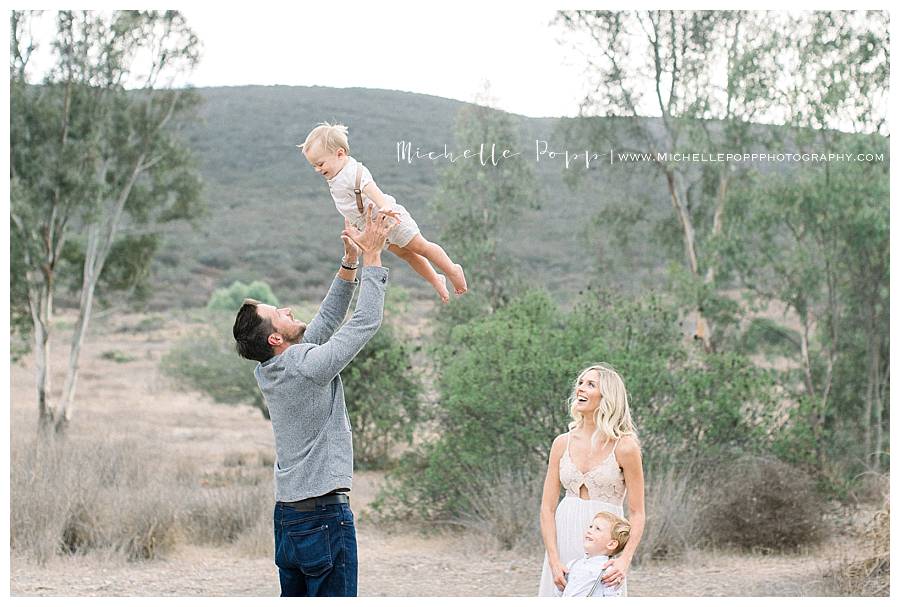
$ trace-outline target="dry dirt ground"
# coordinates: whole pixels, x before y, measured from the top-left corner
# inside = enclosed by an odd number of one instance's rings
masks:
[[[140,314],[99,318],[84,348],[78,402],[71,433],[87,436],[99,431],[155,441],[174,456],[184,455],[215,468],[230,451],[272,451],[272,433],[269,425],[254,408],[218,406],[202,396],[174,389],[157,371],[158,361],[178,336],[191,330],[189,326],[168,323],[150,328]],[[522,554],[485,547],[484,539],[470,534],[421,535],[414,528],[400,532],[377,527],[366,516],[366,505],[374,497],[382,477],[376,472],[357,473],[351,503],[357,515],[360,564],[359,593],[365,596],[533,596],[537,588],[543,554],[538,548]],[[279,593],[277,570],[269,557],[248,557],[237,548],[181,546],[163,558],[148,562],[128,562],[91,556],[59,557],[41,568],[16,553],[11,554],[11,595],[22,596],[273,596]],[[700,596],[821,595],[828,592],[823,573],[829,565],[829,550],[806,555],[768,556],[696,553],[672,562],[657,562],[631,568],[629,587],[631,596]],[[11,431],[32,432],[37,423],[31,360],[11,366]],[[55,369],[54,386],[61,387],[67,344],[60,339],[53,353]],[[121,363],[101,355],[115,351],[132,358]]]

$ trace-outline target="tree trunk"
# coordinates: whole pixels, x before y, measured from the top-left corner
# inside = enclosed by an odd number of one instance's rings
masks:
[[[874,450],[876,455],[875,460],[875,469],[879,472],[882,468],[882,456],[884,452],[883,443],[883,413],[886,405],[889,406],[889,402],[885,400],[883,390],[888,386],[889,370],[889,366],[887,358],[882,362],[880,343],[875,355],[876,359],[875,378],[876,378],[875,389],[875,399],[874,406],[875,414],[874,427],[875,431]]]
[[[671,169],[667,169],[665,173],[671,200],[682,228],[686,259],[689,267],[691,271],[695,276],[699,276],[699,271],[697,258],[695,250],[695,237],[694,230],[690,216],[678,191],[675,174]]]
[[[122,212],[135,182],[143,170],[144,155],[140,155],[133,164],[131,174],[113,203],[110,218],[104,226],[102,236],[99,225],[90,225],[84,263],[79,314],[71,343],[68,369],[56,425],[57,431],[63,431],[71,420],[74,408],[74,401],[79,369],[79,361],[82,345],[88,328],[96,286],[118,230]]]
[[[803,325],[803,331],[801,337],[801,354],[803,361],[805,390],[811,406],[807,419],[814,438],[814,453],[819,469],[822,469],[824,454],[824,447],[822,439],[822,432],[820,410],[822,400],[817,397],[813,380],[809,348],[809,322],[807,314],[803,311],[801,318]]]
[[[880,403],[876,404],[879,388],[879,373],[881,340],[877,331],[877,318],[876,305],[869,299],[867,307],[866,329],[867,343],[867,372],[866,395],[864,421],[864,458],[869,469],[877,470],[879,461],[878,448],[873,446],[873,431],[876,424],[873,418],[876,409],[880,408]]]
[[[83,275],[83,282],[80,300],[78,317],[71,342],[67,372],[60,405],[60,414],[57,420],[57,431],[64,431],[71,420],[74,408],[74,396],[78,378],[80,354],[84,339],[86,335],[91,314],[94,290],[97,282],[97,276],[94,272],[97,252],[97,227],[92,225],[89,229],[88,244],[86,250]]]
[[[711,234],[714,239],[721,235],[724,221],[724,216],[725,206],[729,184],[728,168],[727,167],[720,172],[716,198],[716,203]],[[707,272],[705,278],[705,284],[714,284],[718,259],[711,259],[708,265]]]
[[[864,459],[868,468],[874,469],[877,456],[873,450],[872,440],[873,426],[873,406],[876,376],[875,378],[875,344],[870,340],[868,345],[867,366],[867,377],[865,401],[864,414],[864,426],[863,447]]]
[[[48,294],[42,290],[37,296],[38,300],[37,304],[30,302],[35,348],[36,385],[39,415],[38,421],[40,430],[45,430],[53,427],[54,410],[50,401],[50,392],[51,386],[50,369],[49,312],[51,303]]]
[[[695,233],[690,215],[684,203],[683,198],[679,193],[674,172],[670,169],[666,169],[665,173],[671,200],[682,228],[686,259],[689,269],[693,275],[699,277],[699,267],[695,247]],[[697,316],[697,326],[694,337],[702,342],[705,351],[709,352],[713,351],[713,344],[710,325],[704,316],[702,308],[698,305],[695,309]]]

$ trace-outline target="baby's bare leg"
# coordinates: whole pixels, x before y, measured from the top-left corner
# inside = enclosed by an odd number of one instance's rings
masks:
[[[440,245],[427,241],[421,234],[417,234],[404,248],[427,259],[436,265],[450,280],[454,287],[457,294],[464,294],[467,290],[467,285],[463,269],[459,264],[455,264],[449,257]]]
[[[407,249],[391,244],[387,249],[408,263],[408,265],[429,282],[437,292],[444,303],[449,302],[449,292],[446,286],[446,278],[436,272],[427,259]]]

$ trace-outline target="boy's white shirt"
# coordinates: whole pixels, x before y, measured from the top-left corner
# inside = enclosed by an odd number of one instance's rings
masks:
[[[567,581],[564,591],[560,592],[557,589],[557,596],[568,597],[586,597],[603,571],[605,565],[609,559],[608,555],[586,556],[570,561],[567,566],[568,570]],[[620,588],[609,586],[604,586],[601,582],[590,596],[599,597],[621,596]]]
[[[346,164],[336,176],[327,180],[332,197],[339,212],[351,222],[355,224],[363,218],[358,209],[354,191],[356,182],[357,166],[361,171],[360,189],[364,190],[367,185],[374,181],[369,169],[352,157],[348,155]],[[384,194],[387,209],[393,206],[397,203],[391,195]],[[362,195],[364,209],[370,200],[363,191]]]

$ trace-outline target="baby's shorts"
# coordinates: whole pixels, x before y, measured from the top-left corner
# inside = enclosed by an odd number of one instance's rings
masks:
[[[398,223],[389,230],[386,245],[394,244],[402,248],[408,245],[415,236],[420,233],[420,229],[415,221],[405,208],[399,204],[395,203],[389,207],[389,210],[399,213]],[[365,226],[365,220],[361,219],[356,223],[356,227],[360,230],[364,230]]]

